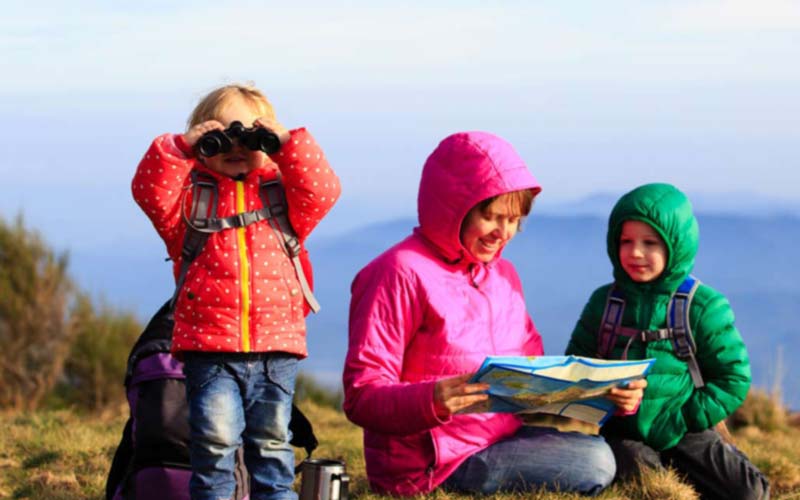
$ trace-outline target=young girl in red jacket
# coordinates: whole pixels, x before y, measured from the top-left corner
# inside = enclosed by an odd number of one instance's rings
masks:
[[[183,359],[190,413],[192,476],[190,486],[192,500],[231,498],[235,485],[233,473],[235,450],[244,443],[246,465],[251,476],[251,500],[297,498],[292,488],[294,457],[289,441],[288,428],[298,360],[307,356],[304,313],[311,298],[279,232],[273,229],[274,220],[263,220],[245,225],[239,224],[210,234],[199,255],[186,267],[174,300],[173,352]],[[233,221],[244,218],[238,215],[263,209],[263,184],[279,177],[284,187],[289,222],[301,244],[340,196],[340,183],[311,134],[303,128],[288,130],[278,122],[271,104],[258,89],[243,85],[229,85],[216,89],[202,99],[191,114],[185,134],[165,134],[156,138],[140,163],[132,183],[133,196],[165,242],[178,280],[182,272],[184,239],[191,217],[193,177],[205,179],[216,185],[216,217]],[[250,145],[236,130],[246,130],[249,135],[266,134],[280,142],[270,148]],[[218,148],[199,147],[214,142],[214,137],[231,142]]]

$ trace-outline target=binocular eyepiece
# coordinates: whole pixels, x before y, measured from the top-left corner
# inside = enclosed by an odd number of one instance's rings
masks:
[[[196,145],[197,152],[202,156],[211,157],[221,153],[227,153],[232,150],[234,138],[251,151],[262,151],[268,155],[277,152],[280,148],[281,144],[277,135],[270,130],[262,127],[244,127],[240,121],[233,121],[225,131],[215,130],[205,133],[198,141]]]

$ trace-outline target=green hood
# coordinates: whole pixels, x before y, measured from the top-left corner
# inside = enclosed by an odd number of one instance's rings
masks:
[[[699,229],[689,200],[682,192],[670,184],[655,183],[641,186],[624,195],[615,205],[609,218],[607,238],[607,251],[613,265],[615,282],[627,292],[673,292],[692,271],[698,247]],[[637,220],[647,223],[658,232],[666,244],[668,256],[664,272],[655,281],[644,284],[633,282],[622,268],[619,259],[619,240],[623,223],[629,220]]]

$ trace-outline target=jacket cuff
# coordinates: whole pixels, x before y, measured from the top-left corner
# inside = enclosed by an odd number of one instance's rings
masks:
[[[186,157],[191,158],[195,156],[193,148],[189,145],[185,138],[183,134],[176,134],[174,137],[174,141],[176,146]]]
[[[624,409],[618,407],[614,414],[616,416],[629,416],[633,415],[637,413],[641,404],[641,398],[634,409],[628,410],[622,410]]]
[[[435,387],[436,381],[432,381],[427,383],[426,391],[429,395],[428,400],[429,402],[425,419],[427,421],[431,424],[430,427],[434,427],[451,421],[453,417],[452,414],[446,417],[441,417],[437,414],[435,404]]]

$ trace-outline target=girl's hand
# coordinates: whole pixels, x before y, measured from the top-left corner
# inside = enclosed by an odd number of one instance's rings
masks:
[[[263,116],[255,119],[253,126],[259,126],[270,130],[276,134],[280,141],[281,145],[285,144],[290,139],[290,134],[288,130],[275,119],[268,116]]]
[[[625,388],[612,388],[606,398],[612,401],[618,407],[626,413],[632,413],[636,411],[642,399],[644,390],[647,386],[647,379],[639,379],[630,382]]]
[[[456,413],[462,412],[466,412],[487,402],[489,396],[483,392],[489,389],[489,385],[484,383],[478,383],[470,384],[466,382],[472,377],[472,374],[465,374],[457,376],[438,380],[435,385],[434,392],[434,406],[437,416],[443,419],[447,418]]]
[[[189,146],[193,147],[202,136],[206,133],[213,130],[225,130],[225,127],[218,120],[209,120],[198,124],[189,129],[184,135],[184,139]]]

